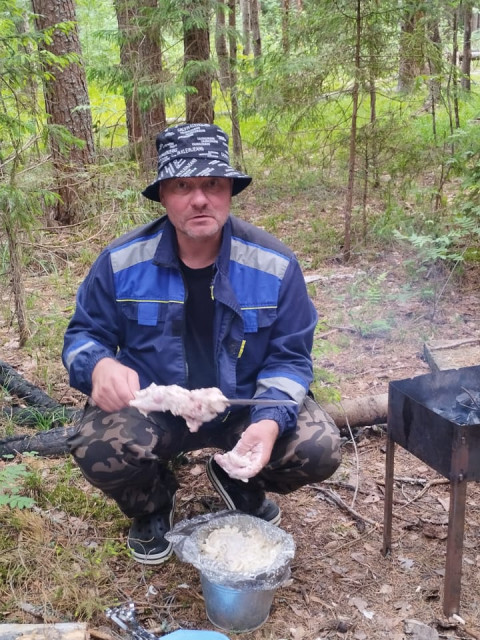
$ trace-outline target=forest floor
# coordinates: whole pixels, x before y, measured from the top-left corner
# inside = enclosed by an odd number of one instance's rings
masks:
[[[383,425],[353,429],[354,438],[345,437],[342,466],[326,484],[306,487],[289,496],[276,497],[283,511],[281,527],[293,535],[296,545],[290,580],[277,590],[269,618],[260,629],[243,635],[254,640],[314,640],[341,638],[356,640],[439,638],[480,638],[480,489],[476,483],[468,484],[464,544],[460,617],[447,619],[442,610],[449,495],[449,484],[428,465],[396,446],[392,549],[387,557],[382,556],[386,435]],[[206,615],[198,571],[175,557],[159,569],[141,566],[130,559],[123,548],[129,521],[82,479],[77,469],[66,460],[47,458],[28,461],[44,486],[55,487],[60,474],[79,490],[87,502],[82,513],[57,492],[47,506],[6,515],[6,508],[0,508],[0,523],[12,544],[0,551],[0,579],[0,598],[4,622],[71,621],[88,617],[92,637],[118,637],[116,628],[103,615],[104,607],[133,600],[142,623],[159,634],[180,628],[214,629]],[[386,249],[345,266],[333,260],[320,268],[306,270],[306,274],[317,278],[308,286],[321,318],[314,350],[319,390],[337,389],[343,399],[387,393],[389,382],[429,373],[430,368],[424,357],[424,345],[434,340],[480,340],[479,297],[480,273],[472,268],[450,278],[441,270],[422,274],[400,253]],[[223,507],[203,473],[210,451],[190,453],[178,472],[180,482],[175,521]],[[37,372],[30,359],[17,348],[12,327],[0,327],[0,358],[16,367],[26,378],[36,382]],[[56,375],[50,378],[53,397],[68,404],[82,399],[70,391],[60,361]],[[479,349],[471,341],[474,363],[480,363]],[[342,508],[331,496],[340,498],[348,508]],[[38,278],[31,286],[43,286]],[[289,234],[280,228],[279,237]]]

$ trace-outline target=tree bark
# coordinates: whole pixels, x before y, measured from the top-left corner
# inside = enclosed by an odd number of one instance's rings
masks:
[[[282,39],[281,37],[282,45],[282,49],[284,54],[288,54],[290,49],[289,27],[290,5],[289,0],[282,0]]]
[[[260,27],[259,14],[259,7],[258,0],[250,0],[250,12],[251,24],[252,40],[254,60],[255,68],[258,72],[258,63],[260,58],[262,54],[262,44]]]
[[[333,419],[339,429],[343,432],[347,426],[354,428],[379,424],[385,424],[387,421],[388,397],[388,393],[378,395],[344,400],[338,403],[332,403],[321,405],[325,410]]]
[[[418,44],[416,30],[422,14],[411,7],[405,9],[405,14],[401,24],[400,43],[399,76],[398,74],[398,90],[406,92],[411,91],[416,78],[421,72],[423,66],[422,49]]]
[[[10,365],[6,362],[0,361],[0,386],[16,396],[23,399],[26,404],[40,408],[53,410],[63,406],[55,401],[38,387],[25,379]]]
[[[134,40],[132,32],[135,21],[135,16],[138,15],[137,5],[132,5],[129,0],[115,0],[114,4],[120,38],[120,60],[124,79],[123,86],[123,90],[126,108],[126,113],[127,135],[130,144],[135,146],[137,142],[141,140],[142,134],[141,119],[136,87],[137,75],[135,71],[136,66],[135,60],[137,49],[134,44]]]
[[[164,99],[152,92],[152,88],[157,89],[164,82],[163,55],[159,35],[156,30],[158,27],[152,19],[152,15],[157,5],[157,0],[143,0],[140,4],[142,13],[141,20],[141,38],[138,49],[140,67],[143,71],[142,86],[145,91],[145,105],[140,103],[142,134],[142,155],[144,172],[148,172],[155,169],[157,164],[157,155],[155,143],[156,135],[167,126],[165,103]]]
[[[462,68],[461,66],[462,74],[461,85],[464,90],[470,91],[471,87],[471,61],[472,49],[471,45],[472,29],[472,13],[473,15],[472,5],[467,1],[464,7],[463,17],[464,19],[464,32],[463,49]]]
[[[139,160],[144,173],[149,174],[156,166],[157,159],[155,140],[157,133],[167,126],[165,103],[163,98],[159,97],[161,84],[165,82],[163,66],[163,55],[157,25],[153,19],[153,15],[157,6],[157,0],[144,0],[134,3],[129,0],[115,0],[115,7],[121,39],[120,55],[125,78],[124,87],[128,133],[129,141],[136,146],[141,140]]]
[[[361,29],[361,0],[357,0],[356,7],[356,30],[355,53],[355,76],[352,94],[352,114],[350,132],[349,157],[348,166],[348,178],[345,207],[344,208],[344,242],[343,253],[344,261],[349,262],[351,255],[351,221],[353,206],[353,198],[355,183],[356,151],[357,141],[357,128],[360,68],[361,62],[360,56],[361,38],[362,34]]]
[[[219,65],[219,75],[218,79],[222,92],[227,92],[230,86],[230,81],[229,60],[226,33],[226,22],[225,18],[226,6],[224,1],[220,0],[217,2],[216,13],[215,44],[218,63]]]
[[[186,6],[187,10],[184,17],[184,65],[187,71],[186,77],[187,85],[196,91],[186,93],[186,123],[213,123],[214,117],[212,94],[212,75],[206,70],[189,70],[188,65],[192,62],[208,62],[210,58],[210,48],[208,22],[208,0],[199,0],[193,4],[189,1]],[[188,7],[201,18],[200,23],[194,23],[190,17]]]
[[[53,79],[44,80],[45,107],[51,124],[64,126],[74,137],[84,142],[83,146],[69,145],[67,151],[57,136],[51,135],[50,140],[53,162],[59,185],[58,191],[61,198],[56,207],[54,218],[62,224],[73,224],[80,218],[82,213],[78,205],[81,200],[81,180],[78,173],[94,160],[94,145],[91,114],[85,72],[81,62],[73,62],[64,68],[46,65],[45,70],[55,74]],[[33,9],[36,14],[36,23],[39,30],[47,29],[59,23],[72,22],[75,26],[67,32],[59,29],[55,29],[51,44],[42,43],[41,48],[58,57],[74,54],[81,60],[82,53],[76,21],[76,12],[73,0],[32,0]]]
[[[228,6],[230,10],[229,17],[229,25],[230,29],[229,42],[230,85],[231,112],[232,130],[233,156],[233,164],[237,170],[242,170],[242,149],[239,118],[237,75],[236,69],[237,59],[237,43],[235,34],[236,30],[236,21],[235,0],[229,0]]]
[[[241,13],[242,19],[243,47],[243,56],[249,56],[251,52],[251,28],[250,5],[249,0],[240,0]]]

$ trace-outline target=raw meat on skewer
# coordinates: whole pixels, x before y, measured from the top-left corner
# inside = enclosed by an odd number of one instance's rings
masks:
[[[157,411],[161,412],[169,411],[173,414],[184,418],[188,427],[191,432],[196,432],[202,424],[213,419],[229,406],[229,401],[217,387],[189,390],[177,385],[162,386],[153,383],[144,389],[137,391],[134,399],[130,401],[130,405],[135,407],[144,415]]]

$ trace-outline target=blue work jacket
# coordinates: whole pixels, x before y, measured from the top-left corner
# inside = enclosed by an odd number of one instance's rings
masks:
[[[294,253],[270,234],[231,215],[224,226],[220,251],[215,264],[211,290],[215,302],[214,323],[214,345],[217,385],[228,398],[294,399],[300,407],[312,381],[311,351],[317,315],[306,289],[304,278]],[[98,257],[77,293],[76,308],[65,335],[63,358],[72,386],[90,396],[92,388],[92,372],[99,359],[110,356],[138,372],[142,389],[150,384],[187,386],[187,366],[184,337],[186,292],[179,264],[175,229],[165,216],[124,235],[109,245]],[[251,408],[252,422],[267,418],[277,420],[281,432],[295,427],[298,409],[292,406],[256,407]]]

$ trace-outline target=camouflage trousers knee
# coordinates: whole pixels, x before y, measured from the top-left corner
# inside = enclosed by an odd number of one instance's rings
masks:
[[[88,405],[68,443],[71,453],[88,481],[116,501],[122,511],[129,517],[136,517],[168,508],[179,485],[169,462],[179,454],[204,448],[232,449],[250,422],[248,410],[237,412],[223,422],[206,424],[196,433],[190,433],[184,420],[169,413],[152,413],[145,417],[132,407],[108,414],[97,407]],[[312,398],[307,397],[298,417],[296,428],[282,435],[276,442],[268,465],[249,483],[257,485],[260,490],[286,494],[310,483],[322,481],[334,473],[341,461],[339,432],[333,421]]]

